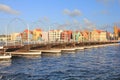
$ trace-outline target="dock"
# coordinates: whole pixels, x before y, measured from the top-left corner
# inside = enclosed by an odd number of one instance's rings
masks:
[[[60,56],[61,54],[61,50],[57,50],[56,48],[56,50],[54,49],[52,50],[41,50],[42,54],[40,55],[45,56]]]
[[[32,51],[40,51],[41,52],[41,56],[48,56],[52,55],[57,56],[61,55],[61,50],[59,49],[55,49],[51,50],[29,50]]]
[[[75,53],[76,51],[76,49],[72,48],[67,48],[65,49],[61,49],[61,53]]]
[[[9,55],[2,55],[4,56],[0,56],[0,60],[12,59],[11,58],[13,57]]]
[[[74,48],[76,51],[80,51],[86,49],[83,47],[78,47]]]
[[[39,51],[32,51],[28,52],[11,52],[11,55],[14,56],[40,56],[41,54],[41,52]]]

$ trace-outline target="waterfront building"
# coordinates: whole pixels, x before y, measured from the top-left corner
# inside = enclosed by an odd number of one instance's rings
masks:
[[[94,41],[100,41],[100,34],[101,30],[96,30],[96,29],[92,31],[91,34],[91,40]]]
[[[32,31],[31,31],[27,29],[25,30],[20,34],[22,38],[22,41],[32,40]]]
[[[68,30],[63,30],[65,31],[61,32],[61,40],[65,42],[72,40],[72,31]]]
[[[11,35],[0,35],[0,41],[7,41],[5,40],[10,41],[11,39]]]
[[[19,34],[21,33],[12,33],[11,35],[11,39],[12,41],[21,40],[21,36]]]
[[[48,32],[42,31],[42,41],[47,42],[48,42]]]
[[[114,29],[114,35],[115,39],[118,39],[118,28],[115,24]]]
[[[60,41],[61,37],[62,30],[50,30],[48,33],[48,37],[50,42],[53,42]]]
[[[79,31],[74,31],[73,34],[73,40],[75,41],[82,42],[83,40],[83,36],[81,32]]]
[[[114,28],[114,37],[117,41],[118,38],[120,41],[120,28],[117,28],[119,27],[115,25]]]
[[[40,29],[34,29],[32,32],[32,40],[35,41],[41,41],[42,39],[42,30]]]
[[[83,41],[89,41],[89,35],[90,37],[89,31],[84,30],[84,31],[81,32],[83,36]]]
[[[109,33],[106,31],[100,31],[100,39],[98,40],[103,41],[107,41],[107,40],[109,37]]]

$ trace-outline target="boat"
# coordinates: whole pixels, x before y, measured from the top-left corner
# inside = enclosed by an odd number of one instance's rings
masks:
[[[12,56],[10,55],[0,55],[0,60],[9,59],[11,59]]]
[[[0,60],[9,59],[11,59],[12,58],[11,53],[9,53],[5,52],[6,48],[0,47]]]

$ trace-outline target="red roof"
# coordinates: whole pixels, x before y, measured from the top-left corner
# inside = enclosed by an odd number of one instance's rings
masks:
[[[37,31],[43,31],[40,29],[34,29]]]
[[[26,33],[28,33],[28,32],[32,33],[33,32],[27,29],[23,31]]]

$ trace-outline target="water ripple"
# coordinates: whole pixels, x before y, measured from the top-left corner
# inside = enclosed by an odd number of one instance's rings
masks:
[[[64,54],[58,57],[53,56],[29,58],[18,57],[14,57],[11,61],[0,62],[0,80],[120,80],[120,53],[119,55],[120,50],[120,46],[110,46],[108,47],[96,48],[90,49],[83,51],[79,51],[75,53],[68,54]]]

